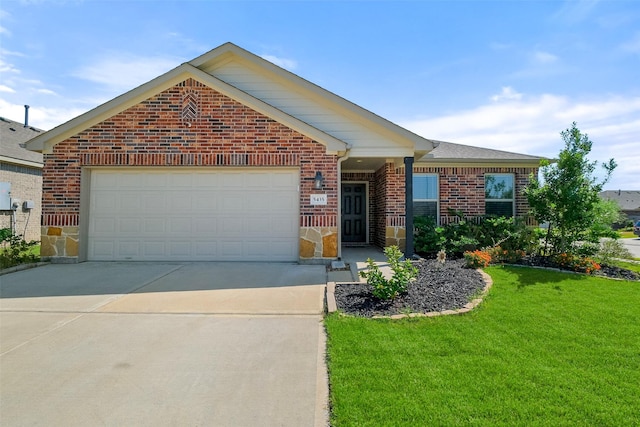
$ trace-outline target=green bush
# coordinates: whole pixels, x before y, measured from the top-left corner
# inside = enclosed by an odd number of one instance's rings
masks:
[[[603,239],[600,243],[600,245],[594,257],[599,263],[604,264],[610,264],[615,259],[631,259],[632,255],[628,249],[617,239]]]
[[[371,258],[367,259],[368,270],[360,272],[361,277],[365,278],[368,284],[373,287],[373,295],[378,298],[384,300],[388,300],[393,299],[402,293],[406,292],[409,283],[417,277],[417,268],[412,265],[411,261],[407,259],[401,261],[403,254],[396,245],[385,248],[384,252],[386,256],[393,273],[390,279],[385,278],[378,266]]]
[[[31,252],[32,247],[37,245],[37,241],[27,242],[19,235],[14,234],[11,229],[5,228],[7,229],[0,229],[0,240],[2,247],[0,250],[0,269],[8,268],[14,266],[25,263],[32,263],[38,261],[38,257]]]
[[[466,217],[461,211],[449,211],[458,218],[456,222],[441,226],[437,226],[433,218],[419,217],[414,218],[414,247],[416,252],[430,257],[434,256],[438,251],[443,250],[447,253],[460,256],[466,251],[471,251],[482,248],[499,246],[508,251],[523,250],[527,252],[535,252],[538,247],[539,237],[535,228],[526,226],[521,219],[498,217]]]
[[[414,226],[415,230],[414,235],[414,248],[418,253],[427,254],[434,254],[442,250],[446,250],[446,246],[447,240],[444,234],[444,228],[436,225],[435,219],[428,217],[419,216],[419,217],[414,218]]]

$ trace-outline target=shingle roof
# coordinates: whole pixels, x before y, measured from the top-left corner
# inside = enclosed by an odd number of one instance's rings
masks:
[[[543,157],[528,155],[466,145],[442,141],[431,140],[435,147],[431,152],[416,160],[416,162],[451,161],[518,161],[539,162]]]
[[[640,191],[607,190],[600,193],[600,197],[606,200],[613,200],[617,202],[622,210],[640,210]]]
[[[31,162],[42,164],[43,160],[42,154],[27,150],[23,144],[43,132],[41,130],[31,127],[25,127],[22,123],[0,117],[0,159],[4,162],[14,162],[16,163]]]

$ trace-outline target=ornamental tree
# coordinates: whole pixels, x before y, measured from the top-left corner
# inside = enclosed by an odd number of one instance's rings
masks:
[[[597,161],[589,161],[587,157],[593,145],[586,134],[581,133],[574,121],[571,128],[560,133],[565,144],[558,157],[557,162],[552,164],[546,160],[541,161],[541,169],[542,181],[535,176],[531,176],[531,181],[524,191],[531,209],[531,213],[537,221],[548,224],[544,248],[544,255],[563,253],[576,253],[581,245],[577,245],[578,242],[586,242],[597,243],[599,238],[608,234],[601,226],[593,227],[600,221],[595,221],[602,209],[602,201],[599,194],[616,166],[614,159],[602,164],[605,174],[604,178],[600,181],[594,176],[598,163]]]

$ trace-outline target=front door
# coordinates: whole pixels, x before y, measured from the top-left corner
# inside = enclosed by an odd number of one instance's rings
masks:
[[[366,184],[346,183],[342,185],[342,243],[367,243],[366,201]]]

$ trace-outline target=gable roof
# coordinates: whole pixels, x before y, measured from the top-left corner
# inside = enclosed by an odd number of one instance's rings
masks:
[[[435,148],[430,152],[420,158],[416,159],[416,163],[440,163],[444,162],[448,163],[453,162],[463,163],[470,162],[476,163],[484,161],[488,163],[524,163],[538,165],[543,157],[535,156],[473,146],[441,141],[432,140]]]
[[[0,162],[17,164],[39,168],[43,168],[43,158],[42,154],[27,150],[24,146],[25,142],[42,133],[42,130],[29,126],[25,126],[21,123],[0,116]]]
[[[633,210],[640,210],[640,191],[607,190],[600,193],[600,197],[606,200],[613,200],[617,202],[621,209],[626,211]]]
[[[277,66],[231,43],[227,43],[93,109],[31,140],[27,145],[29,150],[49,152],[54,145],[187,79],[192,78],[253,109],[301,133],[326,146],[329,153],[339,153],[351,148],[360,149],[359,155],[394,156],[412,156],[417,148],[423,153],[432,149],[431,142]],[[357,135],[364,135],[361,140],[371,142],[371,146],[359,147]]]

